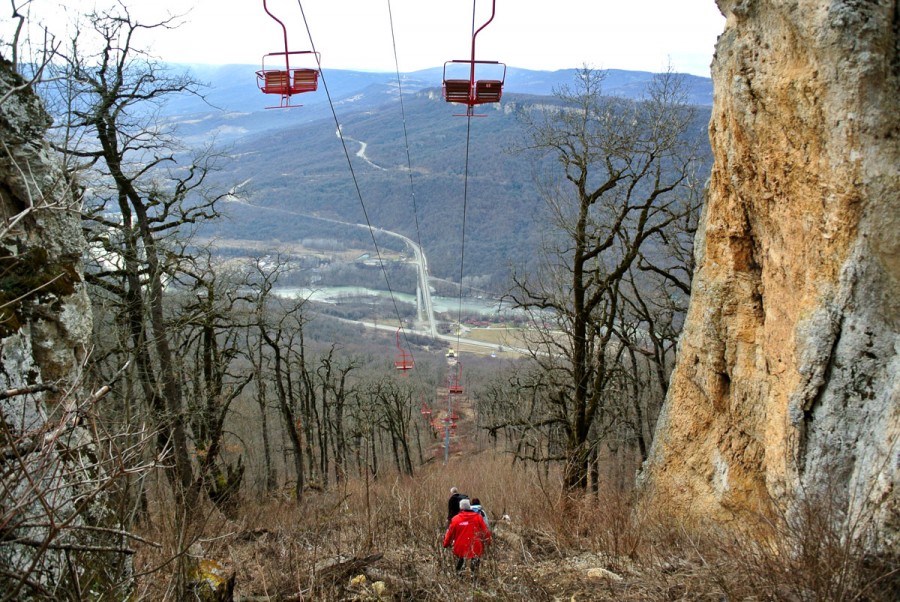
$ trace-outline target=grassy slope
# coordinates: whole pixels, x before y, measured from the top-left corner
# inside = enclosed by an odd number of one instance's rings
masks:
[[[419,469],[416,478],[397,477],[388,467],[377,480],[356,475],[329,492],[308,492],[299,507],[287,497],[246,498],[230,518],[209,511],[206,523],[194,525],[200,543],[191,550],[220,562],[236,575],[235,600],[404,600],[439,601],[486,600],[559,601],[616,600],[892,600],[898,586],[897,559],[867,558],[826,525],[831,511],[826,500],[809,506],[803,515],[790,520],[742,516],[732,532],[670,521],[659,509],[635,507],[633,495],[616,484],[630,481],[630,475],[609,470],[600,493],[568,499],[560,494],[560,470],[510,464],[509,457],[495,450],[474,430],[472,408],[463,402],[449,466],[442,466],[440,437],[428,451],[434,459]],[[454,573],[452,555],[442,548],[448,490],[452,485],[483,502],[492,521],[494,542],[487,552],[478,579]],[[164,545],[160,549],[138,544],[137,569],[154,571],[139,578],[139,597],[163,600],[170,580],[171,530],[161,521],[143,535]]]

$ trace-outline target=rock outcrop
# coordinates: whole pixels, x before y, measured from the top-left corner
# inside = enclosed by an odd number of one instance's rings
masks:
[[[101,467],[102,457],[83,420],[90,415],[90,396],[82,387],[84,359],[90,347],[92,329],[91,308],[83,279],[82,258],[84,247],[78,201],[74,187],[43,139],[51,122],[30,85],[15,73],[9,63],[0,59],[0,310],[0,542],[0,591],[11,599],[74,599],[73,592],[102,594],[121,600],[127,593],[130,563],[126,540],[112,528],[117,526],[110,513],[105,491],[110,475]]]
[[[696,241],[697,264],[689,312],[665,409],[659,421],[654,446],[643,473],[644,480],[677,514],[744,520],[750,513],[795,510],[804,499],[826,496],[840,517],[871,519],[879,527],[880,545],[897,546],[900,526],[897,491],[900,468],[900,87],[900,20],[896,1],[813,0],[717,1],[727,21],[713,61],[714,103],[710,132],[714,161],[704,220]]]

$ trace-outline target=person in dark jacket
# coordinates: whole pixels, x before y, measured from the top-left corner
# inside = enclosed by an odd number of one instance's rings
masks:
[[[468,499],[468,496],[459,493],[457,487],[450,487],[450,497],[448,501],[448,518],[447,516],[448,526],[452,519],[460,512],[460,501],[464,499]]]
[[[466,559],[470,559],[470,567],[473,572],[477,572],[485,546],[491,542],[491,534],[480,514],[471,510],[469,499],[461,499],[460,504],[460,511],[454,516],[446,533],[443,543],[444,549],[453,545],[453,553],[457,558],[456,569],[457,573],[464,567]]]

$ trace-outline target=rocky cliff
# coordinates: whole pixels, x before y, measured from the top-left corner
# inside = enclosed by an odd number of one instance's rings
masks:
[[[91,395],[83,389],[83,364],[90,347],[92,326],[91,309],[83,279],[82,258],[84,247],[76,190],[44,140],[50,120],[29,83],[16,74],[9,63],[0,58],[0,291],[0,533],[0,597],[19,600],[44,599],[73,599],[73,591],[107,592],[121,600],[128,587],[129,553],[110,516],[106,495],[111,475],[102,465],[104,459],[86,425],[92,416]]]
[[[874,519],[883,543],[896,546],[900,524],[896,491],[900,469],[900,200],[900,40],[897,1],[821,0],[717,1],[727,20],[713,61],[714,107],[709,130],[714,160],[704,221],[696,241],[697,266],[691,302],[667,401],[643,477],[676,513],[742,520],[753,512],[792,511],[806,498],[829,499],[838,517]]]

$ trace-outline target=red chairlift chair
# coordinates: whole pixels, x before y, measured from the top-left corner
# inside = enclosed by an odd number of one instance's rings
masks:
[[[474,106],[483,104],[500,102],[505,80],[506,68],[505,64],[495,61],[467,60],[455,60],[444,62],[444,76],[442,89],[445,101],[453,103],[465,104],[468,108],[466,115],[474,115]],[[461,64],[470,64],[470,79],[455,79],[448,76],[448,65],[452,66]],[[498,67],[495,73],[500,79],[475,79],[476,65],[493,65]]]
[[[396,334],[396,345],[399,351],[399,352],[395,361],[395,368],[405,373],[414,367],[414,361],[411,354],[407,353],[400,345],[400,328],[398,328]]]
[[[258,88],[264,93],[280,96],[280,103],[278,107],[266,107],[269,108],[288,108],[302,106],[297,104],[291,104],[291,96],[317,90],[319,74],[320,53],[312,51],[289,51],[287,37],[286,28],[283,23],[268,10],[265,0],[263,0],[264,11],[280,25],[283,31],[284,51],[269,53],[263,56],[261,69],[256,72]],[[296,58],[315,59],[315,68],[309,66],[298,68],[291,66],[291,57]],[[279,64],[277,68],[272,66],[273,59],[277,59]],[[284,68],[280,64],[282,59],[284,63]]]
[[[451,373],[449,377],[448,392],[451,394],[463,394],[463,387],[460,382],[461,378],[461,364],[457,364],[457,371],[455,375]]]
[[[474,109],[475,105],[500,102],[506,73],[506,65],[497,61],[475,60],[475,47],[476,37],[494,18],[497,0],[493,0],[491,17],[472,35],[471,54],[471,59],[446,61],[444,65],[442,90],[445,101],[467,105],[466,116],[475,116]],[[448,77],[448,65],[452,67],[461,64],[469,65],[468,79]],[[481,73],[485,66],[495,77],[491,79],[476,79],[476,65]],[[491,70],[490,66],[497,66]]]

